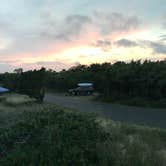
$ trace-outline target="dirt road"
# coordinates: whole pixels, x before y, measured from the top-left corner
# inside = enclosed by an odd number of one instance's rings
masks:
[[[107,118],[111,118],[113,120],[117,121],[121,121],[129,123],[140,124],[156,127],[159,127],[166,128],[166,109],[160,109],[144,108],[132,107],[119,105],[108,103],[97,102],[95,101],[89,100],[85,98],[76,97],[66,96],[63,94],[47,93],[45,97],[45,101],[48,102],[65,107],[73,108],[81,111],[94,112],[95,112]]]

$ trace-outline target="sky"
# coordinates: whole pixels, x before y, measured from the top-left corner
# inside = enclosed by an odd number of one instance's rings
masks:
[[[52,69],[57,71],[81,64],[88,65],[94,63],[102,63],[106,62],[113,63],[119,61],[123,61],[128,62],[132,60],[153,60],[153,61],[166,59],[166,0],[82,0],[5,0],[0,0],[0,72],[11,72],[17,68],[22,68],[25,70],[29,70],[41,68],[43,66],[48,69]]]

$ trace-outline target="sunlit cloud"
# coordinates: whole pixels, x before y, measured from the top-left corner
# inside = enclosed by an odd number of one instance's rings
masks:
[[[84,2],[80,1],[71,0],[70,3],[63,0],[59,2],[52,0],[33,0],[25,1],[17,0],[7,1],[2,0],[0,7],[0,56],[1,60],[0,67],[0,72],[10,71],[18,67],[22,67],[26,70],[37,68],[44,66],[58,71],[64,68],[68,68],[77,64],[86,64],[108,62],[115,62],[121,60],[125,61],[143,59],[159,60],[164,59],[166,55],[165,16],[166,7],[162,5],[165,0],[152,0],[150,4],[142,0],[138,1],[133,1],[129,0],[123,1],[110,1],[106,0],[100,1],[95,0],[93,1],[85,0]],[[156,11],[152,10],[154,6],[156,6]]]

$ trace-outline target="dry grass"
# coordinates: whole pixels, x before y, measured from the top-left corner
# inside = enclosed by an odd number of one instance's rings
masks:
[[[105,166],[109,165],[116,166],[154,166],[158,165],[162,166],[166,166],[166,130],[141,126],[124,124],[119,122],[115,122],[107,119],[96,117],[93,115],[81,113],[65,108],[63,108],[48,104],[42,104],[32,103],[28,104],[23,102],[25,104],[8,105],[4,104],[0,104],[0,151],[4,156],[0,160],[0,164],[13,165],[51,165],[101,165]],[[71,164],[71,159],[73,160]]]
[[[0,97],[0,101],[3,105],[4,104],[8,106],[12,106],[10,105],[15,106],[25,104],[34,102],[35,100],[35,99],[28,97],[30,96],[25,95],[10,93],[12,94],[5,94],[1,96]]]

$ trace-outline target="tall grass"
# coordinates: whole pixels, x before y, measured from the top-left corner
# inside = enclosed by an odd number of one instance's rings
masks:
[[[98,165],[101,166],[166,166],[166,131],[161,129],[155,129],[119,123],[108,120],[102,119],[91,114],[80,113],[75,111],[49,105],[37,105],[36,107],[26,106],[26,108],[16,121],[11,126],[0,129],[0,165],[5,166],[37,166],[43,166],[76,165],[85,166],[87,165],[94,166]]]

